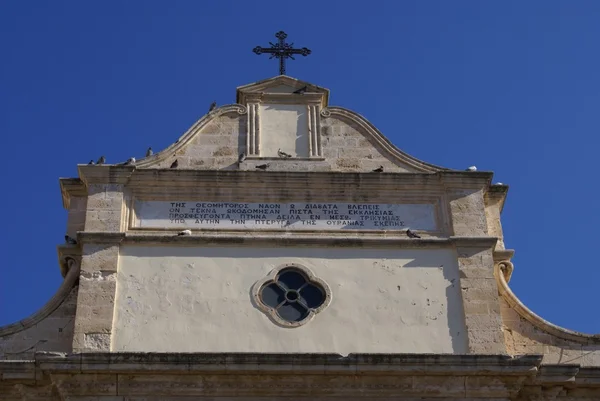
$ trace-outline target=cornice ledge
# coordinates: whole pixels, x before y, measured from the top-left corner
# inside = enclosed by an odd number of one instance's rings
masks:
[[[595,344],[600,344],[600,334],[587,334],[567,329],[551,323],[536,314],[523,304],[507,285],[514,268],[510,261],[502,261],[495,264],[494,271],[494,275],[497,282],[500,295],[504,298],[511,308],[517,312],[522,317],[528,321],[534,326],[539,329],[558,338],[579,343],[588,345]]]
[[[493,255],[494,262],[505,261],[510,261],[514,255],[515,251],[511,249],[503,249],[501,250],[494,250]]]
[[[125,232],[85,232],[81,231],[77,233],[77,239],[78,243],[82,244],[89,243],[95,243],[116,244],[121,243],[125,237]]]
[[[63,204],[64,209],[68,209],[70,206],[70,200],[72,196],[78,196],[83,197],[87,196],[87,191],[85,183],[79,178],[59,178],[59,182]]]
[[[509,187],[508,185],[500,184],[494,184],[489,186],[485,194],[486,199],[493,202],[497,202],[501,205],[499,209],[502,213],[508,193]]]
[[[303,233],[284,231],[273,231],[261,233],[251,232],[229,232],[207,231],[194,232],[188,236],[179,236],[176,231],[153,231],[131,232],[126,233],[123,242],[131,243],[184,244],[190,245],[194,244],[251,245],[261,244],[282,246],[293,245],[330,246],[343,248],[348,247],[387,247],[392,246],[396,248],[434,248],[452,245],[448,238],[433,237],[417,239],[406,238],[403,234],[373,233],[368,234],[363,232],[354,234],[342,233],[325,233],[321,232],[309,233]]]
[[[109,184],[126,184],[137,167],[132,165],[78,165],[79,176],[86,186],[90,184],[102,183]]]
[[[0,326],[0,337],[10,335],[31,327],[38,323],[48,316],[58,308],[69,294],[78,281],[79,277],[80,266],[78,261],[75,261],[71,266],[58,290],[50,300],[40,309],[28,317],[17,322],[4,326]]]
[[[240,104],[245,104],[249,102],[249,99],[256,95],[260,95],[269,89],[278,85],[285,85],[296,90],[306,86],[308,91],[303,95],[316,93],[323,97],[323,107],[328,106],[329,96],[329,90],[323,87],[285,75],[279,75],[274,77],[269,78],[252,83],[237,87],[236,90],[236,102]],[[273,94],[272,92],[268,94]]]
[[[462,375],[486,375],[490,376],[499,374],[535,376],[541,363],[542,355],[528,355],[513,357],[498,355],[409,354],[350,354],[346,357],[336,354],[314,354],[225,353],[119,353],[91,353],[60,355],[54,355],[35,353],[36,362],[41,369],[50,373],[61,372],[91,373],[98,372],[122,372],[126,373],[173,372],[197,373],[218,371],[234,373],[255,372],[273,372],[282,373],[282,366],[290,374],[312,374],[319,373],[364,374],[368,375],[386,372],[392,374],[421,376],[433,374]]]
[[[482,236],[476,237],[452,236],[448,239],[457,247],[465,247],[488,248],[494,248],[499,238],[495,237]]]
[[[446,171],[448,169],[425,162],[414,157],[404,152],[397,147],[386,137],[371,123],[364,117],[358,113],[342,107],[333,106],[325,108],[321,112],[321,116],[327,118],[331,116],[344,118],[354,123],[362,128],[367,133],[371,136],[371,139],[378,143],[379,146],[386,151],[391,158],[401,164],[409,165],[419,172],[427,172],[431,173],[441,171]]]
[[[332,185],[340,184],[345,186],[352,185],[359,189],[367,186],[371,188],[377,187],[390,189],[392,183],[394,188],[400,186],[430,187],[442,193],[443,187],[440,183],[440,178],[437,174],[427,173],[382,173],[378,174],[362,172],[316,172],[294,171],[242,171],[177,169],[176,170],[151,168],[135,170],[128,183],[128,187],[179,187],[188,183],[197,183],[202,182],[206,184],[217,182],[221,185],[231,184],[236,186],[247,185],[269,181],[276,185],[283,185],[287,187],[300,186],[305,189],[307,182],[314,186],[321,184],[328,188]]]
[[[542,365],[539,370],[539,372],[536,377],[535,383],[538,384],[550,385],[565,384],[574,381],[580,370],[580,365],[576,364],[566,364],[564,365]]]
[[[139,169],[146,169],[156,165],[170,157],[189,144],[196,135],[199,132],[214,119],[229,113],[236,113],[239,115],[245,115],[247,112],[247,108],[241,104],[230,104],[219,107],[203,116],[182,135],[179,140],[165,149],[150,156],[136,162],[135,167]]]
[[[444,171],[440,173],[441,181],[446,189],[460,189],[483,188],[487,189],[490,185],[493,177],[493,172],[488,172],[480,171],[476,172],[460,171]]]

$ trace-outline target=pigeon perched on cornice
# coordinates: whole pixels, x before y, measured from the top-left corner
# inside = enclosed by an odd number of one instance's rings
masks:
[[[246,160],[246,156],[245,152],[243,153],[241,153],[238,158],[238,163],[241,163],[245,161]]]
[[[384,167],[382,166],[381,166],[371,171],[379,173],[384,171]]]
[[[474,172],[477,171],[477,167],[475,166],[471,166],[467,168],[466,171]]]
[[[281,151],[281,148],[280,150],[279,148],[277,153],[280,158],[290,158],[293,157],[289,154],[285,152]]]
[[[409,229],[408,230],[407,228],[406,233],[409,238],[421,238],[420,236],[413,232]]]
[[[151,147],[147,147],[149,148],[147,149],[145,157],[148,157],[153,155],[153,151]]]
[[[93,159],[89,161],[88,165],[94,165],[95,163]]]
[[[77,241],[68,235],[65,235],[65,242],[68,244],[72,245],[76,245],[77,243]]]
[[[217,105],[216,101],[213,101],[210,106],[209,109],[209,113],[215,109]]]
[[[177,168],[178,166],[178,160],[176,159],[170,166],[170,168]]]
[[[303,87],[293,92],[295,94],[302,94],[306,92],[308,88],[306,87],[308,86],[303,86]]]
[[[187,236],[192,235],[192,234],[191,230],[187,229],[182,231],[181,231],[176,235],[181,236]]]
[[[132,157],[128,159],[124,164],[125,165],[131,165],[135,163],[136,161],[135,157]]]
[[[505,185],[501,182],[497,182],[493,185]]]
[[[106,161],[106,160],[105,156],[101,156],[97,161],[96,163],[97,165],[101,165],[105,163]]]
[[[255,166],[256,169],[265,170],[270,166],[270,163],[268,163],[264,164]]]

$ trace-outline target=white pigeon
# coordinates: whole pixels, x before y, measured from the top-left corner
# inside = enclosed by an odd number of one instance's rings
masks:
[[[497,182],[493,185],[505,185],[501,182]]]
[[[178,236],[187,236],[192,235],[192,234],[191,230],[187,229],[186,230],[180,231],[178,234]]]
[[[467,168],[467,171],[473,172],[477,171],[477,167],[475,166],[471,166]]]

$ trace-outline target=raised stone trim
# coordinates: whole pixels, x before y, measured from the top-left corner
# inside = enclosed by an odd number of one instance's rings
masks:
[[[78,281],[80,270],[80,266],[77,260],[73,258],[73,260],[63,282],[53,297],[38,311],[26,318],[14,323],[0,327],[0,337],[10,335],[34,326],[48,316],[60,306],[64,301]]]
[[[311,157],[323,157],[323,148],[321,138],[321,125],[319,109],[319,105],[308,105],[308,114],[307,112],[308,120],[309,142],[309,152]]]
[[[547,321],[532,311],[524,305],[512,291],[508,285],[511,276],[514,269],[513,264],[509,261],[505,260],[495,264],[494,273],[497,282],[500,295],[504,298],[510,307],[518,313],[521,317],[525,319],[537,328],[558,338],[583,344],[600,344],[600,334],[587,334],[567,329],[554,324]]]
[[[105,232],[80,232],[78,236],[81,243],[130,244],[162,244],[211,245],[215,244],[240,246],[247,245],[265,244],[279,246],[306,245],[344,247],[389,247],[410,249],[421,248],[462,247],[466,246],[487,248],[493,247],[498,238],[492,237],[428,237],[417,239],[407,238],[403,232],[393,234],[389,233],[371,233],[360,232],[356,233],[340,232],[300,232],[283,236],[281,232],[255,232],[250,236],[245,232],[195,231],[189,236],[178,236],[176,231],[148,231],[139,232],[115,233]]]
[[[528,355],[513,357],[493,355],[356,354],[345,356],[334,354],[179,353],[108,353],[66,354],[36,353],[34,359],[27,361],[0,361],[0,388],[9,399],[24,399],[35,394],[41,399],[106,399],[123,401],[133,396],[146,398],[177,397],[183,399],[196,399],[202,397],[274,397],[278,399],[289,397],[317,399],[331,397],[342,397],[349,400],[362,399],[408,399],[547,400],[567,392],[570,400],[586,400],[597,399],[600,392],[600,368],[584,368],[578,365],[542,365],[542,355]]]
[[[332,298],[332,294],[330,288],[325,281],[319,278],[308,268],[302,265],[295,263],[289,263],[278,266],[274,269],[264,278],[256,282],[253,286],[251,290],[254,305],[263,312],[275,323],[286,328],[292,328],[301,326],[311,321],[316,315],[330,304]],[[263,287],[270,282],[274,283],[281,271],[290,268],[300,271],[307,279],[310,284],[314,283],[323,288],[325,295],[325,300],[320,306],[314,309],[309,309],[309,315],[301,321],[295,322],[291,322],[281,319],[275,310],[264,303],[261,298],[260,292]]]
[[[260,156],[260,122],[259,103],[250,103],[247,107],[247,125],[246,148],[247,156]]]

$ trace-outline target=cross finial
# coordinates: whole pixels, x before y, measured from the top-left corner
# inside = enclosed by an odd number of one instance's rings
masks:
[[[270,59],[275,57],[279,59],[279,71],[280,75],[285,75],[286,72],[285,59],[290,58],[295,61],[293,54],[300,54],[303,56],[307,56],[311,54],[311,50],[305,47],[298,49],[293,49],[293,43],[289,44],[284,42],[288,35],[283,31],[278,31],[275,36],[279,40],[276,44],[269,42],[272,48],[265,48],[258,46],[253,49],[253,52],[259,55],[263,53],[271,54]]]

